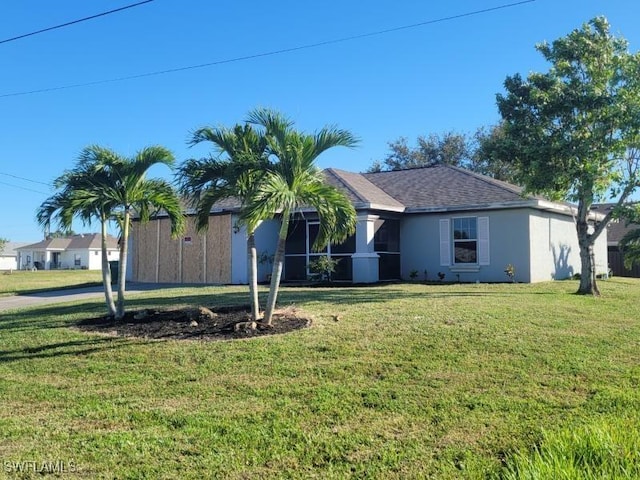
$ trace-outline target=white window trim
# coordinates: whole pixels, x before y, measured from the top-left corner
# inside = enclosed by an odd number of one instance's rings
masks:
[[[439,224],[440,233],[439,231],[440,238],[439,242],[440,244],[440,266],[450,266],[452,262],[451,261],[451,232],[450,219],[440,219]]]
[[[490,256],[489,217],[478,217],[465,215],[439,220],[440,266],[450,266],[451,271],[470,271],[468,272],[478,271],[480,266],[485,266],[490,265]],[[454,258],[455,244],[455,240],[452,232],[453,226],[453,220],[460,218],[476,218],[476,239],[470,239],[476,241],[476,262],[472,263],[456,263]]]
[[[477,242],[478,240],[477,249],[477,256],[478,264],[482,266],[490,265],[490,240],[489,217],[477,217]]]

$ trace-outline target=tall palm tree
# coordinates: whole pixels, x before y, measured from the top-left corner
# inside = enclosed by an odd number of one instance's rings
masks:
[[[352,147],[357,144],[357,140],[350,132],[332,127],[325,127],[313,135],[301,133],[293,129],[291,122],[280,114],[267,109],[260,109],[252,112],[249,117],[249,122],[263,128],[268,142],[267,150],[269,154],[277,159],[270,172],[265,173],[255,188],[251,199],[244,212],[244,216],[248,222],[272,218],[279,213],[281,220],[281,224],[275,256],[269,294],[263,323],[270,327],[277,298],[284,261],[286,239],[291,217],[301,207],[314,207],[320,219],[319,233],[313,246],[314,250],[320,250],[330,243],[340,243],[355,231],[356,219],[355,209],[346,196],[335,188],[325,183],[321,171],[316,167],[315,162],[319,155],[331,148],[338,146]]]
[[[96,146],[92,146],[84,149],[79,158],[74,169],[65,172],[54,181],[54,187],[59,191],[42,203],[36,213],[36,219],[40,225],[48,229],[53,221],[57,222],[63,230],[70,230],[74,218],[79,218],[85,225],[90,224],[94,220],[99,220],[101,227],[101,265],[106,305],[110,315],[115,316],[116,310],[111,283],[111,272],[109,267],[107,247],[107,229],[108,223],[113,216],[113,207],[100,192],[104,192],[110,185],[111,181],[99,168],[99,164],[104,160],[104,156],[110,153]]]
[[[266,153],[266,138],[249,124],[237,125],[231,129],[222,127],[205,127],[195,131],[188,142],[191,146],[204,142],[213,143],[216,158],[189,159],[180,166],[177,173],[181,193],[196,210],[196,227],[201,232],[207,228],[211,209],[216,202],[225,198],[237,198],[245,207],[247,200],[251,197],[253,188],[262,174],[269,170],[269,162]],[[251,316],[254,321],[259,318],[259,310],[257,280],[257,255],[255,239],[255,231],[260,221],[244,221],[247,231],[247,246],[249,286],[251,301]]]
[[[172,236],[177,237],[183,232],[185,223],[180,201],[177,193],[169,182],[163,179],[147,179],[146,175],[149,169],[156,165],[165,165],[172,168],[175,161],[171,152],[162,146],[151,146],[143,149],[131,158],[123,157],[111,151],[109,155],[104,155],[98,166],[100,172],[110,179],[108,186],[99,193],[112,208],[120,226],[120,256],[118,276],[118,295],[115,319],[122,319],[125,313],[124,306],[126,283],[126,272],[128,257],[128,242],[132,215],[136,214],[141,222],[145,222],[159,213],[165,214],[170,219]]]

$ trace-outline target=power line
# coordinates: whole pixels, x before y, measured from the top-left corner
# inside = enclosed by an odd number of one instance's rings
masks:
[[[53,186],[49,183],[42,182],[23,177],[22,177],[15,175],[2,172],[0,172],[0,175],[2,175],[22,180],[27,181],[33,183],[44,185],[50,187]]]
[[[16,188],[41,194],[45,195],[49,195],[49,193],[47,193],[32,189],[29,188],[16,185],[0,181],[0,184],[5,185]]]
[[[53,30],[65,27],[104,16],[115,13],[154,1],[155,0],[145,0],[140,2],[115,9],[97,14],[87,17],[71,21],[58,25],[46,28],[36,31],[3,40],[0,40],[0,44],[6,43],[42,33]]]
[[[494,7],[464,13],[392,28],[313,43],[296,46],[283,49],[249,55],[216,61],[200,64],[133,75],[82,83],[5,94],[1,94],[0,98],[20,96],[98,85],[167,74],[244,61],[264,57],[274,56],[292,52],[346,42],[395,32],[453,20],[495,11],[534,2],[537,0],[524,0],[518,2],[506,4]]]

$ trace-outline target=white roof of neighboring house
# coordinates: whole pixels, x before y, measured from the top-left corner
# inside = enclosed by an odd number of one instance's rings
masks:
[[[4,247],[0,252],[0,256],[7,257],[17,257],[17,250],[22,247],[29,244],[26,242],[7,242]]]
[[[80,234],[69,237],[49,238],[36,243],[22,246],[18,250],[39,250],[58,251],[88,249],[101,249],[101,235],[96,233],[91,234]],[[118,249],[118,241],[114,236],[107,235],[107,249],[114,250]]]

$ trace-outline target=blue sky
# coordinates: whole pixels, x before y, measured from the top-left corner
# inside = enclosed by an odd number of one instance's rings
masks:
[[[38,241],[43,233],[34,220],[36,208],[54,191],[46,184],[71,167],[83,147],[97,143],[129,156],[147,145],[160,144],[172,150],[179,161],[208,154],[207,147],[188,148],[185,142],[190,131],[205,125],[232,125],[243,120],[251,109],[261,106],[277,109],[294,120],[298,129],[313,131],[331,123],[350,130],[362,140],[358,149],[329,151],[321,157],[318,165],[362,172],[388,152],[387,143],[403,135],[413,142],[418,135],[448,131],[469,132],[500,120],[494,99],[507,75],[549,69],[533,45],[561,37],[598,14],[607,16],[613,32],[628,39],[632,52],[640,49],[640,2],[633,0],[540,0],[495,11],[309,49],[138,79],[24,95],[10,94],[99,81],[265,53],[454,16],[512,3],[508,0],[412,1],[254,1],[156,0],[150,3],[75,25],[0,44],[2,71],[0,78],[0,210],[0,236],[15,241]],[[131,4],[136,0],[104,1],[56,0],[3,1],[0,28],[1,40]],[[96,231],[99,226],[77,227],[76,232]],[[154,174],[170,177],[167,170],[156,170]]]

